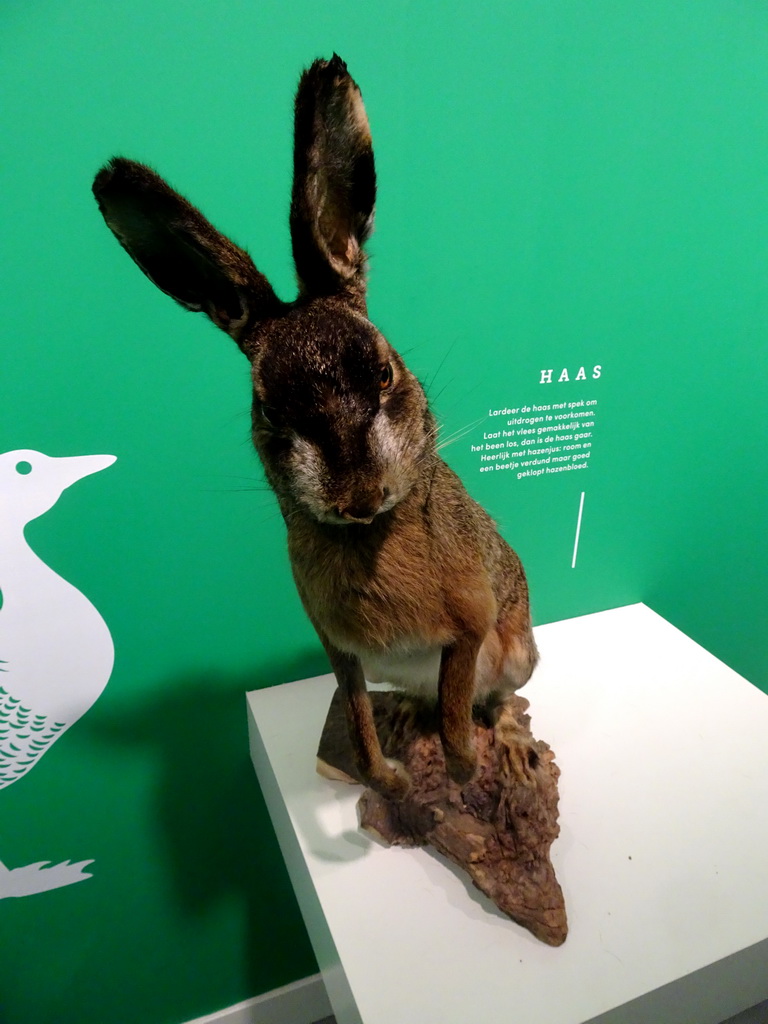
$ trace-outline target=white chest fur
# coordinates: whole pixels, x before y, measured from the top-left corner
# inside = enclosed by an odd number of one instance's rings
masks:
[[[365,677],[371,683],[387,683],[410,692],[436,698],[439,673],[441,650],[441,646],[397,649],[387,653],[367,652],[360,657]]]

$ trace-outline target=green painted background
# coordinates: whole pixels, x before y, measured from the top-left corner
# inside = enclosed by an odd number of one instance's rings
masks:
[[[38,553],[93,600],[110,626],[118,652],[112,682],[93,709],[20,784],[0,793],[0,858],[10,866],[38,859],[95,858],[95,878],[69,888],[0,904],[0,1021],[4,1024],[177,1024],[311,973],[315,966],[247,755],[243,691],[327,670],[289,580],[282,525],[249,447],[248,364],[229,340],[152,289],[104,228],[89,192],[92,174],[109,155],[120,153],[151,162],[251,253],[285,298],[293,294],[287,221],[292,93],[302,65],[338,49],[362,86],[374,132],[381,188],[371,276],[371,315],[429,385],[446,433],[476,425],[444,453],[497,518],[528,566],[537,622],[643,600],[766,689],[766,336],[768,332],[768,7],[753,1],[520,0],[477,3],[280,2],[7,0],[2,9],[2,387],[0,451],[26,446],[52,454],[114,453],[116,465],[73,486],[26,534]],[[469,445],[488,406],[598,397],[599,411],[590,470],[535,480],[480,475]],[[540,386],[541,368],[602,364],[598,382]],[[580,490],[586,493],[578,566],[570,565]]]

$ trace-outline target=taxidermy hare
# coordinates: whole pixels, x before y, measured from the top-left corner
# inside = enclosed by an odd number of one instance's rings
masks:
[[[226,238],[147,166],[115,157],[95,178],[94,193],[108,226],[142,271],[161,289],[190,311],[202,311],[236,341],[253,366],[253,440],[286,522],[290,559],[300,598],[326,650],[344,698],[352,743],[361,777],[383,794],[399,800],[411,784],[402,766],[383,757],[364,680],[385,681],[413,692],[437,694],[441,738],[449,775],[460,784],[470,780],[476,765],[472,734],[472,704],[500,698],[527,682],[536,663],[526,579],[519,559],[436,451],[436,427],[421,386],[398,354],[367,317],[365,243],[372,230],[376,187],[371,135],[360,92],[339,56],[317,61],[301,77],[295,104],[294,175],[289,227],[300,293],[294,302],[282,302],[246,253]]]

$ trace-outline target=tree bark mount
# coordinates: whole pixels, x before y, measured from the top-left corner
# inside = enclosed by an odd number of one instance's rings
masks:
[[[357,803],[361,827],[388,844],[407,846],[430,845],[460,867],[500,910],[548,945],[559,946],[567,936],[567,921],[563,895],[550,859],[550,846],[559,833],[557,781],[560,773],[549,745],[532,737],[527,700],[515,694],[493,712],[493,722],[478,710],[474,722],[478,767],[475,777],[462,788],[447,776],[434,708],[400,692],[372,692],[377,730],[385,756],[402,762],[412,778],[412,789],[403,801],[394,802],[367,788]],[[318,773],[328,778],[361,783],[355,767],[339,690],[335,691],[318,749]]]

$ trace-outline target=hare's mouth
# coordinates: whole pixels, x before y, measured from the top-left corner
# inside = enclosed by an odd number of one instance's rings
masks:
[[[312,516],[316,521],[324,524],[341,527],[355,525],[370,525],[379,514],[378,512],[365,516],[355,516],[348,514],[343,515],[333,509],[326,509],[322,510],[314,509],[310,509]]]
[[[389,510],[393,506],[382,503],[377,508],[367,508],[362,506],[342,507],[337,506],[326,510],[321,520],[330,524],[342,526],[357,525],[369,525],[381,514]]]
[[[348,513],[341,515],[336,514],[335,521],[340,525],[348,525],[353,524],[366,525],[370,525],[379,513],[377,512],[370,515],[363,516],[361,515],[355,515]]]

